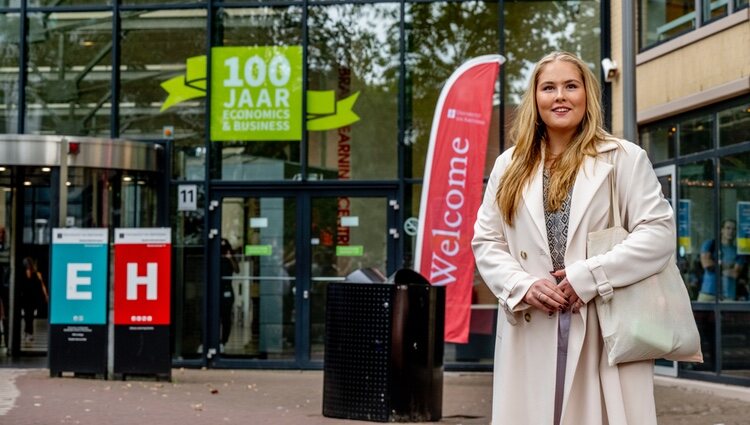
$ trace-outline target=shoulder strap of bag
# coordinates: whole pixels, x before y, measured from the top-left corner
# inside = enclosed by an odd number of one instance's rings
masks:
[[[613,166],[609,176],[610,188],[610,202],[609,227],[622,227],[620,215],[619,201],[616,190],[616,167],[614,161],[614,151],[611,151],[609,157],[609,163]]]

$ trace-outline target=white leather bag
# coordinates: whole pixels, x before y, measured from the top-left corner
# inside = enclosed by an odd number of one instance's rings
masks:
[[[615,288],[611,292],[595,298],[598,319],[610,366],[627,362],[661,358],[678,361],[702,362],[703,358],[700,346],[700,337],[694,317],[689,296],[673,255],[667,266],[660,272],[641,281],[623,287]],[[619,204],[615,189],[614,169],[609,177],[611,205],[609,222],[610,227],[602,231],[590,232],[587,239],[587,257],[591,258],[609,251],[627,237],[629,233],[621,225]]]

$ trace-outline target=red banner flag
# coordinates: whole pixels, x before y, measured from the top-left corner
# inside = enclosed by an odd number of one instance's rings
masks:
[[[468,339],[474,269],[474,259],[470,243],[473,236],[473,225],[481,202],[487,142],[492,113],[495,82],[504,58],[499,55],[488,55],[471,59],[459,67],[448,80],[442,90],[436,108],[431,131],[420,206],[419,223],[415,252],[415,268],[433,284],[446,286],[445,342],[467,343]]]

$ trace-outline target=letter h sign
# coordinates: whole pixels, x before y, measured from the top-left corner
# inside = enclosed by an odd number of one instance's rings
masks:
[[[118,243],[116,230],[116,235],[114,255],[115,259],[114,264],[115,271],[114,282],[114,317],[115,325],[166,325],[170,324],[171,278],[171,244],[143,242],[130,238],[123,242]],[[143,231],[149,229],[133,229]]]

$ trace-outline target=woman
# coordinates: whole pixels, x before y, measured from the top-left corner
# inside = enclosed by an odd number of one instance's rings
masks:
[[[644,150],[630,142],[615,139],[604,130],[598,82],[586,65],[571,53],[556,52],[543,57],[535,67],[511,130],[515,146],[502,154],[495,163],[475,225],[473,247],[479,272],[497,297],[503,314],[498,322],[498,340],[495,357],[493,424],[548,424],[581,425],[622,424],[641,425],[656,424],[652,361],[637,362],[610,367],[607,363],[593,299],[610,288],[629,285],[663,269],[674,249],[675,234],[672,209],[662,196],[661,189]],[[614,251],[586,260],[586,239],[589,232],[608,228],[610,203],[609,178],[613,167],[623,226],[632,234]]]
[[[30,257],[25,257],[22,261],[24,272],[20,287],[20,304],[24,319],[25,342],[32,342],[34,339],[34,321],[36,313],[41,315],[40,309],[47,308],[49,301],[49,296],[41,274],[37,269],[35,260]]]

